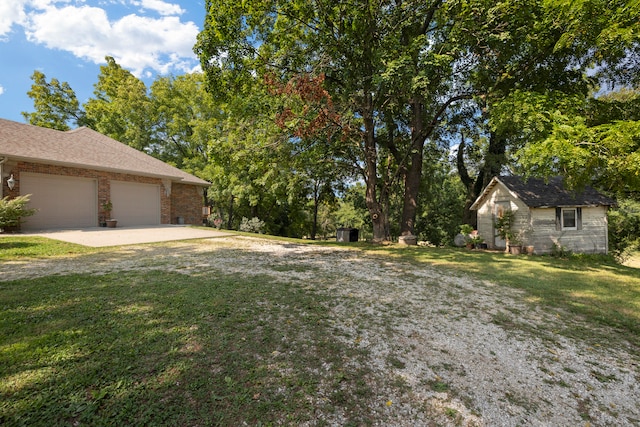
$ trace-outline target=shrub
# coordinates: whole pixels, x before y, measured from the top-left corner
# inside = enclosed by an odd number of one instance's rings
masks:
[[[265,222],[256,217],[254,217],[250,220],[243,216],[240,226],[239,231],[245,232],[262,233],[264,228]]]
[[[610,210],[608,217],[609,237],[609,245],[611,254],[622,261],[628,256],[630,252],[640,250],[640,202],[633,200],[620,200],[617,208]]]
[[[35,209],[28,209],[26,206],[31,195],[19,196],[15,198],[11,199],[7,196],[0,200],[0,229],[5,229],[9,227],[19,227],[21,222],[22,218],[34,215],[37,210]]]
[[[552,248],[551,255],[552,257],[557,258],[568,258],[572,256],[573,254],[571,250],[561,245],[554,243]]]
[[[222,218],[218,217],[210,216],[207,219],[207,225],[210,227],[214,227],[218,229],[220,229],[222,226],[223,222]]]

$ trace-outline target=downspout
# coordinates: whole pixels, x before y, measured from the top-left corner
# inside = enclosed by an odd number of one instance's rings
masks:
[[[3,165],[8,159],[7,157],[4,157],[0,158],[0,198],[1,200],[4,196],[3,191],[3,179],[4,181],[3,172]]]

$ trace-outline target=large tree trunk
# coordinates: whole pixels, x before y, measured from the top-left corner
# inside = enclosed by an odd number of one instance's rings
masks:
[[[374,121],[371,95],[368,93],[367,107],[363,112],[364,127],[365,163],[365,175],[366,189],[365,202],[371,216],[373,227],[373,242],[381,242],[390,240],[388,224],[388,212],[378,198],[377,155],[377,150],[375,134],[375,126]]]
[[[404,194],[403,207],[400,232],[401,236],[415,236],[415,224],[422,173],[424,141],[424,132],[422,116],[422,106],[417,100],[412,103],[412,122],[410,164],[405,170],[404,183],[405,187]]]
[[[314,200],[313,209],[313,219],[312,223],[310,239],[315,240],[316,239],[318,219],[319,196],[320,191],[318,182],[316,180],[314,183],[314,189],[313,196]]]

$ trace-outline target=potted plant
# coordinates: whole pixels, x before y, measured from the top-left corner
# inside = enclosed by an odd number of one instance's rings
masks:
[[[462,224],[460,227],[460,234],[463,236],[465,244],[468,249],[472,249],[473,247],[473,241],[472,243],[473,235],[473,231],[474,231],[472,226],[468,224]]]
[[[472,235],[469,241],[472,245],[472,247],[478,249],[479,247],[480,249],[483,242],[484,244],[484,239],[480,236],[477,234],[472,234]]]
[[[115,228],[117,224],[117,219],[113,219],[110,215],[113,208],[112,202],[110,200],[106,200],[103,204],[102,206],[103,210],[106,214],[105,225],[110,228]]]

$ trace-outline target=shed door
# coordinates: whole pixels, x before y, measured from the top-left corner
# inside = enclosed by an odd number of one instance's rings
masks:
[[[502,218],[504,212],[510,209],[510,201],[497,201],[494,206],[494,225],[497,218]],[[506,249],[506,241],[499,236],[494,226],[493,230],[494,238],[494,244],[495,248],[502,249]]]
[[[161,216],[160,189],[159,185],[148,184],[117,181],[111,181],[110,187],[111,199],[113,206],[111,214],[113,218],[118,220],[118,226],[159,225]]]
[[[79,228],[96,227],[98,222],[97,213],[97,185],[96,180],[92,179],[54,175],[21,172],[20,177],[20,193],[24,195],[31,194],[29,207],[38,209],[37,213],[33,216],[25,218],[22,228],[28,230]]]

